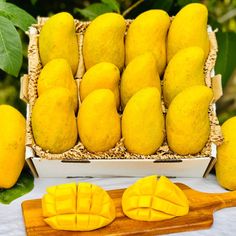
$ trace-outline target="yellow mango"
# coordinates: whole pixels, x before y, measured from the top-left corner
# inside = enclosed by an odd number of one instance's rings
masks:
[[[168,107],[175,96],[186,88],[191,86],[198,85],[205,85],[204,72],[204,52],[201,48],[197,47],[188,47],[177,52],[170,61],[165,71],[164,78],[163,89],[163,93],[165,104]]]
[[[159,76],[163,74],[166,64],[166,38],[168,29],[170,25],[170,18],[165,11],[161,10],[153,9],[155,10],[150,10],[145,12],[141,14],[133,21],[129,27],[126,37],[125,46],[126,53],[126,57],[125,64],[127,65],[136,57],[141,54],[148,51],[152,52],[156,57]]]
[[[42,201],[42,206],[44,221],[48,224],[53,228],[58,230],[81,231],[88,231],[100,228],[105,226],[111,223],[115,218],[116,213],[115,206],[112,200],[105,190],[98,186],[94,184],[87,183],[78,183],[78,185],[75,183],[63,184],[47,188],[47,193],[43,196]]]
[[[224,139],[224,143],[217,148],[217,161],[215,166],[216,174],[217,179],[219,184],[223,187],[230,190],[236,190],[236,178],[235,174],[236,166],[236,148],[235,150],[236,142],[236,117],[233,117],[229,119],[222,125],[222,131]]]
[[[159,177],[154,175],[152,176],[148,176],[140,179],[132,185],[127,188],[124,192],[122,198],[122,207],[124,214],[130,218],[135,220],[148,221],[159,221],[163,220],[170,219],[177,216],[182,216],[188,214],[189,209],[189,205],[188,200],[183,191],[176,185],[164,176]]]
[[[51,60],[57,58],[63,58],[67,60],[71,67],[73,73],[75,76],[78,66],[79,58],[79,54],[77,38],[75,30],[75,26],[73,16],[66,12],[62,12],[57,14],[56,14],[51,17],[47,20],[43,26],[39,36],[39,51],[42,64],[45,65]]]
[[[120,103],[119,86],[120,76],[120,72],[118,68],[113,64],[108,62],[101,62],[91,67],[84,75],[80,83],[80,98],[82,102],[88,94],[97,89],[109,89],[114,93],[116,101],[117,108],[119,107]]]
[[[204,52],[204,59],[206,59],[208,55],[210,46],[209,41],[207,30],[208,11],[206,6],[202,4],[198,3],[192,3],[187,5],[180,10],[175,17],[172,22],[168,33],[167,42],[167,57],[168,63],[174,55],[180,50],[184,48],[189,47],[196,46],[202,48]]]
[[[147,87],[137,92],[128,102],[123,113],[122,120],[122,135],[124,139],[124,144],[129,152],[144,155],[149,155],[155,153],[162,143],[164,138],[164,119],[161,106],[161,98],[160,93],[157,88],[153,87]]]
[[[120,15],[116,13],[105,13],[95,18],[90,24],[86,30],[84,37],[83,48],[83,54],[85,66],[87,70],[94,65],[101,62],[109,62],[117,66],[121,70],[124,65],[124,37],[126,26],[124,18]]]
[[[187,88],[178,94],[172,101],[167,112],[166,121],[167,141],[170,149],[180,155],[196,154],[202,150],[206,143],[209,137],[210,133],[210,123],[208,115],[208,109],[209,105],[213,98],[213,93],[211,89],[205,86],[198,85],[200,86],[194,86]]]
[[[65,88],[60,87],[56,87],[48,90],[41,95],[36,101],[33,107],[32,112],[32,128],[34,139],[37,145],[39,145],[42,149],[47,150],[52,153],[62,153],[68,150],[73,147],[76,143],[78,134],[77,131],[76,119],[74,111],[74,107],[73,98],[69,90]]]
[[[0,105],[0,188],[11,188],[16,182],[21,172],[25,162],[25,146],[26,124],[25,119],[19,111],[12,107],[8,105]]]
[[[122,75],[121,84],[121,99],[122,107],[124,108],[127,103],[132,96],[138,91],[143,88],[148,87],[153,87],[151,86],[158,88],[159,92],[161,89],[160,80],[158,72],[157,63],[154,54],[150,52],[145,53],[138,56],[130,62],[124,71]]]
[[[73,77],[73,76],[70,65],[69,64],[66,59],[60,58],[55,58],[57,59],[53,59],[46,64],[43,68],[39,76],[38,83],[37,82],[38,94],[39,96],[49,89],[51,88],[58,87],[62,87],[66,88],[70,91],[73,98],[74,107],[75,113],[77,110],[78,106],[78,102],[77,85]]]
[[[107,89],[99,89],[92,92],[85,98],[80,107],[78,115],[78,128],[79,134],[81,141],[89,152],[101,152],[106,151],[114,147],[119,140],[121,135],[120,120],[119,114],[117,112],[116,107],[116,103],[114,94],[111,90]]]

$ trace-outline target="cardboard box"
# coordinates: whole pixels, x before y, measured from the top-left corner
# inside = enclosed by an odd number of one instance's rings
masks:
[[[126,177],[140,177],[150,175],[163,175],[171,177],[206,177],[216,162],[216,145],[213,144],[211,157],[199,157],[188,159],[171,159],[167,160],[139,159],[107,159],[97,160],[93,159],[83,160],[52,160],[42,159],[34,155],[32,148],[26,146],[26,160],[32,172],[35,177],[63,177],[67,178],[74,177],[117,177],[121,176]]]
[[[172,177],[202,177],[207,175],[213,167],[216,160],[216,145],[211,142],[211,152],[209,156],[196,156],[189,158],[175,158],[163,159],[159,158],[155,159],[126,159],[117,157],[114,159],[98,159],[90,158],[78,160],[79,159],[65,159],[61,160],[57,158],[53,160],[42,158],[36,155],[35,151],[32,147],[32,134],[30,126],[30,115],[32,108],[32,101],[35,100],[36,93],[34,92],[30,100],[29,92],[33,86],[35,91],[35,82],[32,83],[37,77],[41,68],[37,48],[37,43],[38,31],[46,19],[42,19],[36,28],[32,27],[30,31],[29,60],[29,76],[27,75],[23,76],[21,82],[21,98],[27,102],[27,125],[28,131],[26,140],[29,140],[29,133],[30,135],[31,142],[26,141],[26,161],[35,177],[96,177],[135,176],[140,177],[154,174]],[[220,75],[214,76],[214,70],[211,70],[206,77],[206,84],[213,87],[215,102],[222,94],[221,83],[221,79]],[[213,54],[209,61],[210,66],[214,66],[216,57],[217,45],[215,41]],[[215,35],[213,33],[213,43],[215,39]],[[36,71],[34,71],[36,67],[40,68]],[[213,106],[213,112],[215,112],[215,106]],[[208,32],[212,32],[211,27]],[[81,67],[81,61],[79,67]]]

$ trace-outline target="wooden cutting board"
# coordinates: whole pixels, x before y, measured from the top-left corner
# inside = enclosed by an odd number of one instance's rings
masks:
[[[29,200],[22,202],[22,208],[26,230],[28,236],[36,236],[40,235],[55,236],[77,236],[84,235],[82,236],[119,235],[150,235],[165,234],[179,232],[196,230],[210,228],[213,223],[213,213],[217,210],[228,207],[236,206],[236,191],[216,194],[210,193],[204,193],[196,191],[181,183],[176,183],[185,193],[188,198],[190,205],[190,210],[189,214],[181,217],[177,217],[169,220],[154,222],[135,221],[128,218],[123,214],[121,206],[121,199],[124,189],[114,190],[108,191],[109,194],[115,202],[117,215],[115,220],[109,225],[103,228],[94,231],[86,232],[57,231],[49,227],[43,220],[41,204],[41,199]]]

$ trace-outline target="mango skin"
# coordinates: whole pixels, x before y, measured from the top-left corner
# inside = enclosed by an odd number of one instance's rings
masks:
[[[76,143],[78,134],[77,130],[76,117],[75,118],[73,99],[68,89],[60,87],[56,87],[50,89],[42,94],[36,101],[33,107],[31,120],[32,124],[32,129],[35,142],[44,150],[48,150],[52,153],[62,153],[72,148]]]
[[[204,52],[201,48],[197,47],[189,47],[181,50],[176,53],[170,61],[166,68],[164,76],[163,89],[163,94],[165,105],[168,107],[175,96],[186,88],[191,86],[200,85],[205,85],[204,70],[204,63],[205,61],[204,56]]]
[[[8,105],[0,105],[0,137],[1,135],[0,142],[0,188],[5,188],[7,189],[12,187],[16,183],[23,168],[25,161],[25,143],[26,127],[26,123],[25,119],[19,111],[12,107]]]
[[[217,151],[217,161],[215,167],[217,180],[220,185],[225,188],[229,190],[236,190],[236,178],[235,174],[236,164],[236,151],[235,147],[236,143],[236,132],[235,134],[236,126],[236,117],[233,117],[229,119],[222,125],[222,131],[224,139],[224,141],[222,145],[218,146]]]
[[[130,218],[135,220],[146,221],[160,221],[173,218],[177,216],[182,216],[188,214],[189,210],[189,203],[187,198],[183,191],[176,185],[164,176],[159,177],[155,175],[151,176],[148,176],[140,179],[132,185],[127,188],[124,192],[122,198],[122,208],[125,215]]]
[[[138,154],[143,155],[150,155],[156,152],[163,142],[164,136],[164,119],[161,106],[161,98],[160,93],[157,88],[153,87],[147,87],[137,92],[129,101],[126,106],[123,113],[122,120],[122,136],[124,139],[124,144],[129,152]]]
[[[90,24],[86,30],[84,35],[83,50],[83,56],[86,69],[87,70],[94,65],[100,62],[109,62],[115,64],[121,71],[124,65],[124,55],[125,51],[124,46],[124,36],[126,28],[126,24],[124,18],[120,15],[116,13],[105,13],[95,18]]]
[[[42,201],[42,207],[44,219],[45,222],[54,229],[60,230],[79,231],[89,231],[97,229],[105,226],[111,223],[115,219],[116,213],[114,202],[104,189],[94,184],[84,182],[79,184],[73,183],[61,184],[57,186],[52,186],[47,188],[47,193],[43,196]]]
[[[138,16],[131,24],[127,32],[125,44],[126,55],[125,64],[127,65],[136,57],[141,54],[148,51],[152,52],[156,57],[159,76],[163,74],[166,64],[166,40],[167,32],[169,28],[170,24],[170,18],[166,12],[162,10],[158,10],[154,9],[155,10],[150,10],[143,13]]]
[[[149,52],[144,53],[138,56],[129,63],[125,69],[122,75],[120,90],[121,90],[121,99],[122,107],[124,108],[127,103],[132,96],[138,91],[143,88],[148,87],[154,87],[158,88],[159,91],[161,91],[160,78],[158,73],[157,62],[155,57],[153,53]]]
[[[60,58],[55,58],[57,59],[53,59],[46,64],[43,68],[39,76],[38,83],[37,82],[38,92],[38,96],[39,96],[49,89],[55,87],[62,87],[66,88],[70,91],[73,98],[74,108],[75,112],[77,111],[78,107],[78,98],[77,85],[73,77],[73,76],[70,65],[69,64],[66,59]]]
[[[39,36],[39,48],[40,58],[44,67],[50,60],[57,58],[63,58],[67,60],[71,67],[74,76],[75,75],[78,67],[79,59],[79,52],[77,38],[75,30],[75,26],[73,17],[69,13],[65,12],[60,13],[56,14],[51,17],[47,20],[43,26]]]
[[[116,103],[114,95],[112,91],[108,89],[99,89],[92,92],[85,98],[80,107],[78,115],[78,129],[81,142],[82,142],[87,150],[91,152],[103,152],[113,148],[120,139],[121,134],[120,119],[119,115],[116,109]]]
[[[205,5],[198,3],[191,3],[182,8],[177,14],[174,18],[172,22],[168,33],[167,42],[167,61],[169,62],[174,55],[180,50],[184,48],[194,46],[201,47],[204,52],[204,57],[206,61],[209,51],[210,45],[207,30],[208,11]]]
[[[180,155],[196,154],[202,150],[206,143],[209,137],[210,133],[210,123],[208,115],[208,108],[213,98],[213,93],[211,89],[205,86],[198,85],[200,86],[194,86],[187,88],[178,94],[172,101],[167,112],[166,121],[167,142],[171,150]]]
[[[114,93],[116,101],[116,105],[118,109],[120,102],[120,95],[119,88],[120,76],[120,72],[118,68],[113,64],[108,62],[101,62],[91,67],[84,75],[80,83],[80,98],[82,102],[88,94],[97,89],[103,89],[101,88],[109,89]]]

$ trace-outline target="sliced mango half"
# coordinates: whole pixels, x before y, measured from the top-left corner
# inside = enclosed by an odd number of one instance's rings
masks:
[[[164,176],[159,177],[154,175],[140,179],[135,183],[126,189],[122,197],[122,207],[124,214],[130,218],[135,220],[148,221],[159,221],[172,218],[178,216],[182,216],[188,214],[189,210],[189,203],[187,198],[183,191],[176,185]]]
[[[58,230],[81,231],[88,231],[100,228],[105,226],[111,223],[115,218],[115,206],[113,201],[105,190],[98,186],[90,183],[79,183],[78,185],[75,183],[70,183],[68,184],[63,184],[47,188],[47,193],[43,196],[42,201],[42,207],[43,211],[44,221],[53,228]]]

